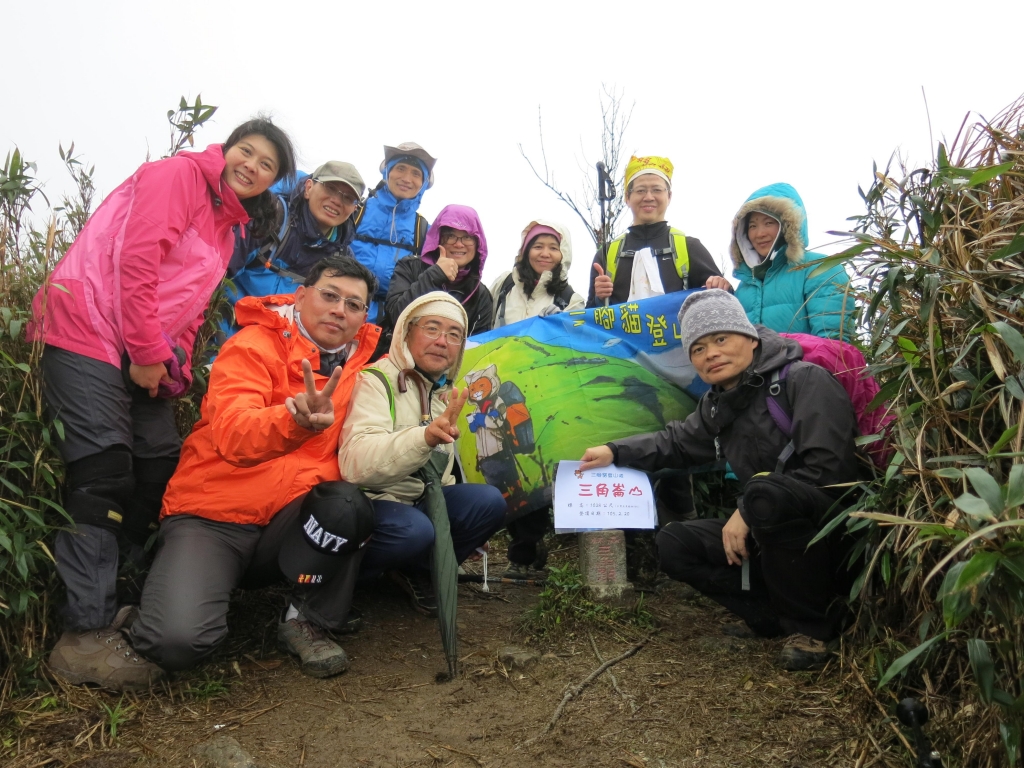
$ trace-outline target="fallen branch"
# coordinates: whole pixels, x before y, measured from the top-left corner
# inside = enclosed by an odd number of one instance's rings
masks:
[[[536,737],[523,743],[525,747],[547,736],[561,717],[568,702],[580,695],[584,689],[612,666],[634,655],[648,643],[659,630],[656,630],[645,638],[637,643],[621,654],[603,663],[578,685],[567,692],[557,707],[551,719],[542,732]]]
[[[609,675],[613,688],[620,697],[629,703],[632,711],[635,712],[637,708],[631,697],[626,695],[619,687],[615,674],[609,671]],[[595,655],[599,663],[603,663],[605,660],[600,653],[593,638],[592,633],[588,632],[588,637]]]

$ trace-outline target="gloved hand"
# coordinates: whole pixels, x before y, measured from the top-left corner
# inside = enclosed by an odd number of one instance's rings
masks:
[[[553,303],[542,309],[539,313],[539,317],[547,317],[556,314],[560,313],[562,311]]]
[[[486,415],[480,411],[467,418],[470,431],[474,434],[478,429],[486,427],[485,426]]]
[[[190,381],[185,375],[184,369],[186,358],[186,352],[179,346],[175,346],[172,339],[164,332],[162,338],[172,350],[172,357],[163,362],[173,383],[161,382],[159,386],[158,397],[170,399],[180,397],[189,389]]]
[[[500,413],[495,409],[491,409],[487,414],[490,418],[495,419],[501,418],[500,417]]]

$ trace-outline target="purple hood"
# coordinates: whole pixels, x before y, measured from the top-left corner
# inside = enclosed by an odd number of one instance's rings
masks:
[[[466,231],[475,236],[478,242],[477,257],[479,264],[478,277],[482,274],[487,255],[487,243],[478,214],[472,207],[460,205],[449,205],[441,210],[430,227],[423,244],[421,259],[428,264],[434,264],[437,260],[439,244],[439,231],[442,226]],[[469,267],[460,269],[455,282],[461,282],[470,272]]]

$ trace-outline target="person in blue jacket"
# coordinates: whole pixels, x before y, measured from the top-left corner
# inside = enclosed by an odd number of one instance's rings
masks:
[[[407,256],[419,256],[428,228],[427,222],[418,212],[422,196],[434,184],[433,170],[436,160],[419,145],[412,142],[403,142],[396,147],[384,146],[385,157],[380,167],[383,179],[369,195],[356,216],[356,234],[351,246],[356,259],[374,273],[378,281],[378,291],[372,299],[367,322],[380,324],[384,314],[383,307],[396,263]]]
[[[785,183],[775,183],[755,191],[740,208],[733,221],[733,236],[730,251],[735,267],[733,275],[741,283],[734,291],[751,323],[763,325],[777,332],[805,333],[827,338],[850,339],[853,328],[852,313],[854,306],[848,275],[842,265],[835,265],[817,275],[813,262],[827,257],[823,254],[806,251],[809,241],[805,206],[795,188]]]
[[[236,245],[226,273],[233,286],[227,292],[231,305],[244,296],[265,296],[293,293],[305,280],[313,266],[323,259],[332,256],[352,256],[350,245],[355,234],[354,215],[365,189],[362,177],[353,165],[339,161],[329,161],[304,178],[299,174],[294,185],[277,184],[272,189],[278,209],[278,228],[273,236],[255,239],[247,227],[236,233]],[[239,330],[232,319],[221,322],[221,330],[229,337]]]

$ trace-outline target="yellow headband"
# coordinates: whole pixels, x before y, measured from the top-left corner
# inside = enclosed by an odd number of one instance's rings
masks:
[[[652,156],[638,157],[632,156],[626,168],[625,177],[625,184],[627,188],[636,176],[648,173],[656,175],[662,178],[670,185],[674,166],[668,158]]]

